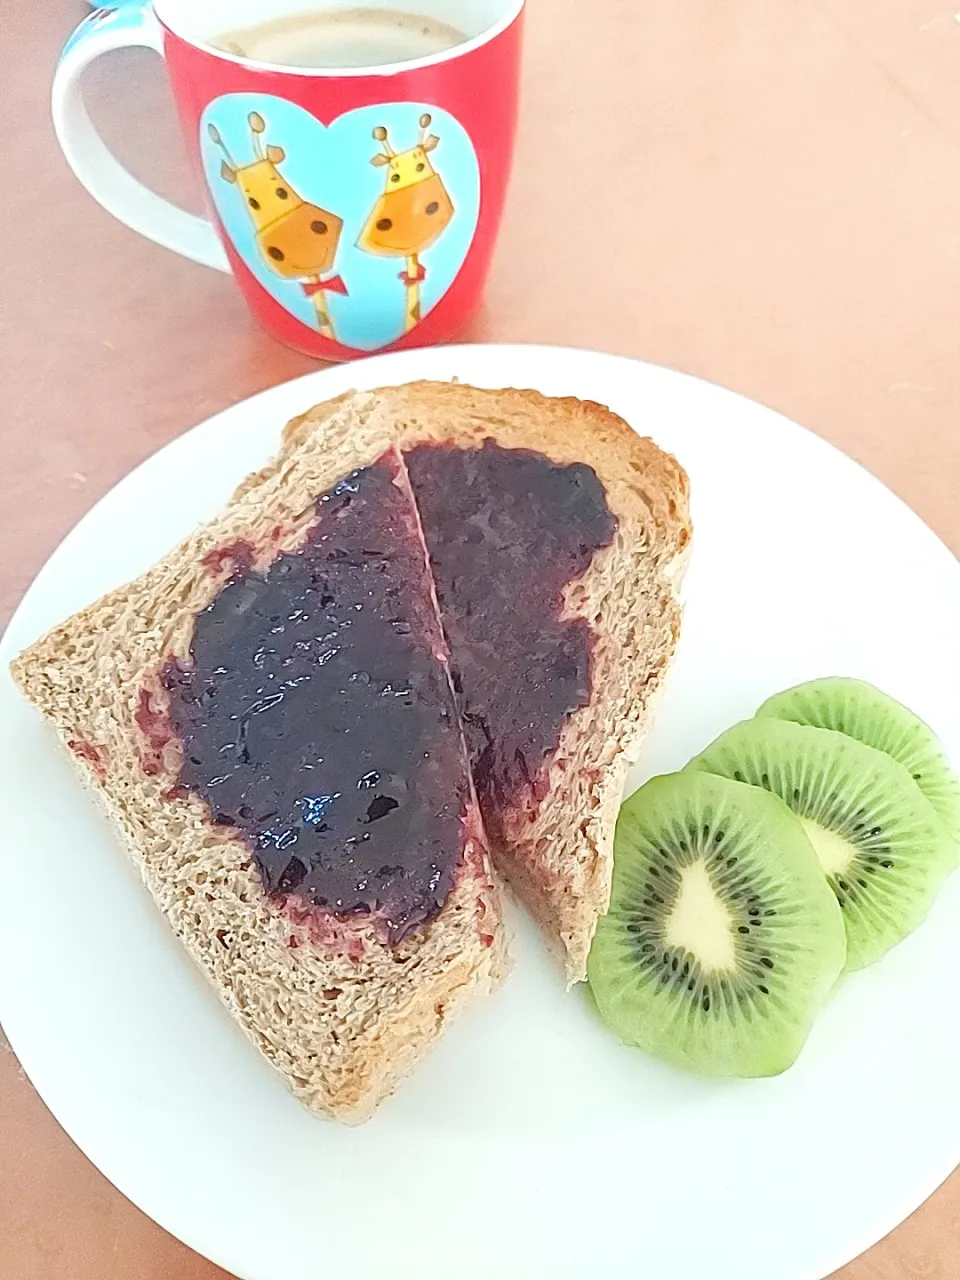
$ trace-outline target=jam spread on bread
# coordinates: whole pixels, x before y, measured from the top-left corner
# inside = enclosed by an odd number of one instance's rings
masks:
[[[220,573],[226,566],[234,571],[244,570],[250,568],[254,557],[254,549],[251,543],[243,539],[238,539],[231,543],[214,548],[203,556],[201,561],[205,568],[214,573]]]
[[[471,797],[463,740],[484,819],[495,834],[509,808],[536,808],[567,717],[590,699],[593,635],[587,618],[564,616],[564,588],[587,569],[596,551],[610,544],[617,527],[596,474],[586,464],[558,465],[538,452],[505,449],[489,440],[476,449],[424,444],[405,453],[406,474],[395,452],[345,478],[316,502],[317,518],[300,550],[280,554],[263,572],[254,570],[247,543],[233,544],[207,556],[212,568],[233,570],[208,608],[198,616],[187,662],[169,661],[160,677],[170,703],[163,730],[178,739],[183,753],[177,784],[205,798],[215,822],[233,827],[247,838],[267,894],[343,916],[364,912],[386,922],[391,941],[437,916],[454,882]]]
[[[386,923],[392,942],[438,914],[453,884],[464,841],[463,816],[469,808],[469,782],[454,699],[414,507],[394,453],[347,477],[317,501],[317,519],[301,549],[279,555],[262,574],[236,555],[234,572],[196,622],[187,662],[169,661],[160,676],[169,697],[169,719],[183,749],[179,783],[206,800],[215,821],[233,827],[247,839],[267,893],[281,899],[290,896],[337,915],[371,913]]]
[[[537,452],[504,448],[489,440],[477,449],[422,444],[404,455],[421,518],[446,636],[471,767],[484,821],[496,835],[501,813],[510,806],[535,807],[545,786],[544,765],[557,748],[567,715],[588,703],[591,690],[592,631],[587,619],[562,617],[564,588],[587,570],[596,551],[611,544],[617,526],[595,472],[586,464],[559,465]]]

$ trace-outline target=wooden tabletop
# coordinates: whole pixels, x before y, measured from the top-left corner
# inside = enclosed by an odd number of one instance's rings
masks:
[[[955,0],[604,0],[532,0],[517,173],[484,313],[469,337],[591,346],[674,366],[739,390],[794,417],[862,461],[918,511],[955,551],[960,547],[960,32]],[[6,620],[41,563],[82,513],[131,467],[191,425],[231,403],[313,367],[257,333],[228,280],[158,249],[115,223],[80,190],[59,156],[48,119],[48,83],[60,44],[85,11],[82,0],[2,0],[0,172],[17,187],[0,240],[0,515],[0,625]],[[44,1108],[9,1051],[0,1050],[0,1280],[212,1280],[224,1276],[142,1216],[87,1162]],[[92,112],[125,162],[165,193],[196,206],[158,64],[133,52],[92,69],[89,83]],[[960,1273],[960,1173],[906,1223],[837,1276],[845,1280],[954,1280]],[[574,254],[571,226],[592,228],[587,254]]]

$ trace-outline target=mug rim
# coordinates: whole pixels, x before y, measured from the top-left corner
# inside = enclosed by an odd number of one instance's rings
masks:
[[[441,65],[467,55],[489,43],[507,29],[519,18],[525,7],[526,0],[512,0],[505,14],[472,38],[445,50],[418,58],[367,66],[345,67],[298,67],[237,55],[224,50],[204,40],[185,34],[163,13],[167,0],[148,0],[154,17],[166,33],[198,50],[224,61],[255,71],[312,78],[333,78],[388,77]]]

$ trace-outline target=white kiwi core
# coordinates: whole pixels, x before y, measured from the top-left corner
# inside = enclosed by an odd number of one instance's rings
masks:
[[[677,897],[667,918],[665,936],[669,946],[686,949],[696,957],[704,971],[710,973],[732,969],[735,964],[735,947],[730,913],[716,891],[704,860],[700,859],[682,869]]]
[[[801,816],[800,821],[816,853],[823,871],[828,875],[842,874],[855,857],[855,850],[846,840],[810,819]]]

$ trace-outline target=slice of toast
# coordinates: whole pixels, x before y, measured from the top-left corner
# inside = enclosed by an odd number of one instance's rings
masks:
[[[505,962],[499,899],[467,766],[423,544],[392,430],[347,420],[308,440],[248,497],[239,499],[131,585],[113,592],[46,635],[13,663],[12,672],[26,696],[51,720],[77,766],[125,840],[153,897],[220,997],[295,1093],[311,1108],[350,1123],[365,1119],[472,997],[489,991],[503,977]],[[377,628],[362,672],[345,662],[342,687],[356,677],[382,695],[383,711],[357,748],[372,763],[352,789],[368,785],[378,762],[378,728],[390,720],[405,691],[381,677],[378,652],[391,646],[419,684],[406,705],[425,703],[437,729],[443,794],[422,762],[400,753],[404,773],[383,828],[435,804],[448,846],[438,852],[446,880],[433,919],[331,913],[306,900],[284,867],[291,832],[255,843],[236,827],[237,804],[183,785],[199,739],[191,738],[187,754],[172,724],[215,600],[242,614],[245,585],[266,583],[278,565],[300,564],[306,548],[321,558],[314,575],[334,575],[345,559],[364,585],[355,604],[325,578],[321,603],[350,625],[350,609],[375,610]],[[362,468],[391,467],[387,490],[400,522],[378,533],[392,544],[367,552],[362,539],[346,545],[335,522],[351,499],[351,484],[336,512],[316,500]],[[317,739],[329,738],[338,707],[314,698]],[[315,657],[324,674],[336,673],[336,642]],[[269,730],[272,713],[246,721],[248,756],[255,727]],[[336,721],[340,754],[350,746],[352,725]],[[415,848],[388,849],[383,861],[400,865]],[[330,794],[308,797],[313,823]],[[354,840],[366,840],[371,827],[356,825]],[[322,544],[327,528],[335,529],[329,555]],[[319,771],[316,791],[332,791]]]
[[[627,767],[635,756],[676,643],[680,617],[676,593],[690,538],[686,476],[676,462],[601,406],[518,391],[482,391],[455,384],[419,384],[341,397],[288,424],[280,456],[242,485],[227,508],[135,582],[110,594],[45,636],[13,663],[13,675],[29,699],[49,718],[122,834],[159,906],[233,1014],[301,1099],[316,1110],[350,1122],[366,1118],[471,996],[491,989],[505,970],[500,906],[461,737],[454,746],[460,819],[452,882],[436,916],[392,936],[378,916],[318,909],[262,863],[265,851],[224,820],[218,801],[190,787],[181,734],[170,731],[176,672],[187,672],[207,616],[251,574],[259,581],[313,543],[326,515],[321,499],[357,470],[390,460],[416,526],[418,554],[405,561],[404,591],[416,597],[426,646],[446,675],[448,656],[458,709],[470,718],[468,663],[444,646],[442,605],[457,609],[457,582],[444,577],[446,549],[410,485],[416,451],[436,446],[472,455],[490,441],[508,456],[539,458],[559,472],[593,469],[610,532],[563,588],[557,615],[589,635],[588,691],[561,721],[551,750],[529,766],[529,789],[501,804],[492,792],[484,800],[498,863],[551,937],[563,946],[569,980],[581,979],[596,920],[608,906],[614,828]],[[372,743],[384,735],[379,722],[357,728]],[[469,647],[485,638],[461,631],[461,640]],[[325,712],[317,707],[317,735],[322,735]]]
[[[507,450],[534,451],[561,465],[587,464],[597,476],[617,525],[614,537],[564,589],[563,617],[586,619],[593,633],[590,699],[565,719],[556,748],[540,766],[532,797],[501,809],[479,797],[497,865],[552,940],[561,943],[569,983],[582,980],[596,922],[609,903],[614,829],[627,771],[636,758],[678,639],[681,614],[677,592],[690,549],[689,483],[679,463],[603,406],[570,398],[551,398],[526,390],[482,390],[455,383],[420,383],[343,396],[318,406],[288,424],[280,458],[244,484],[239,494],[254,492],[290,463],[304,444],[348,433],[382,432],[397,442],[407,458],[423,444],[450,444],[469,450],[490,439]],[[426,542],[433,556],[442,613],[445,593],[427,519]],[[413,470],[414,489],[423,520],[425,513]],[[455,644],[451,660],[456,672],[458,657]]]

